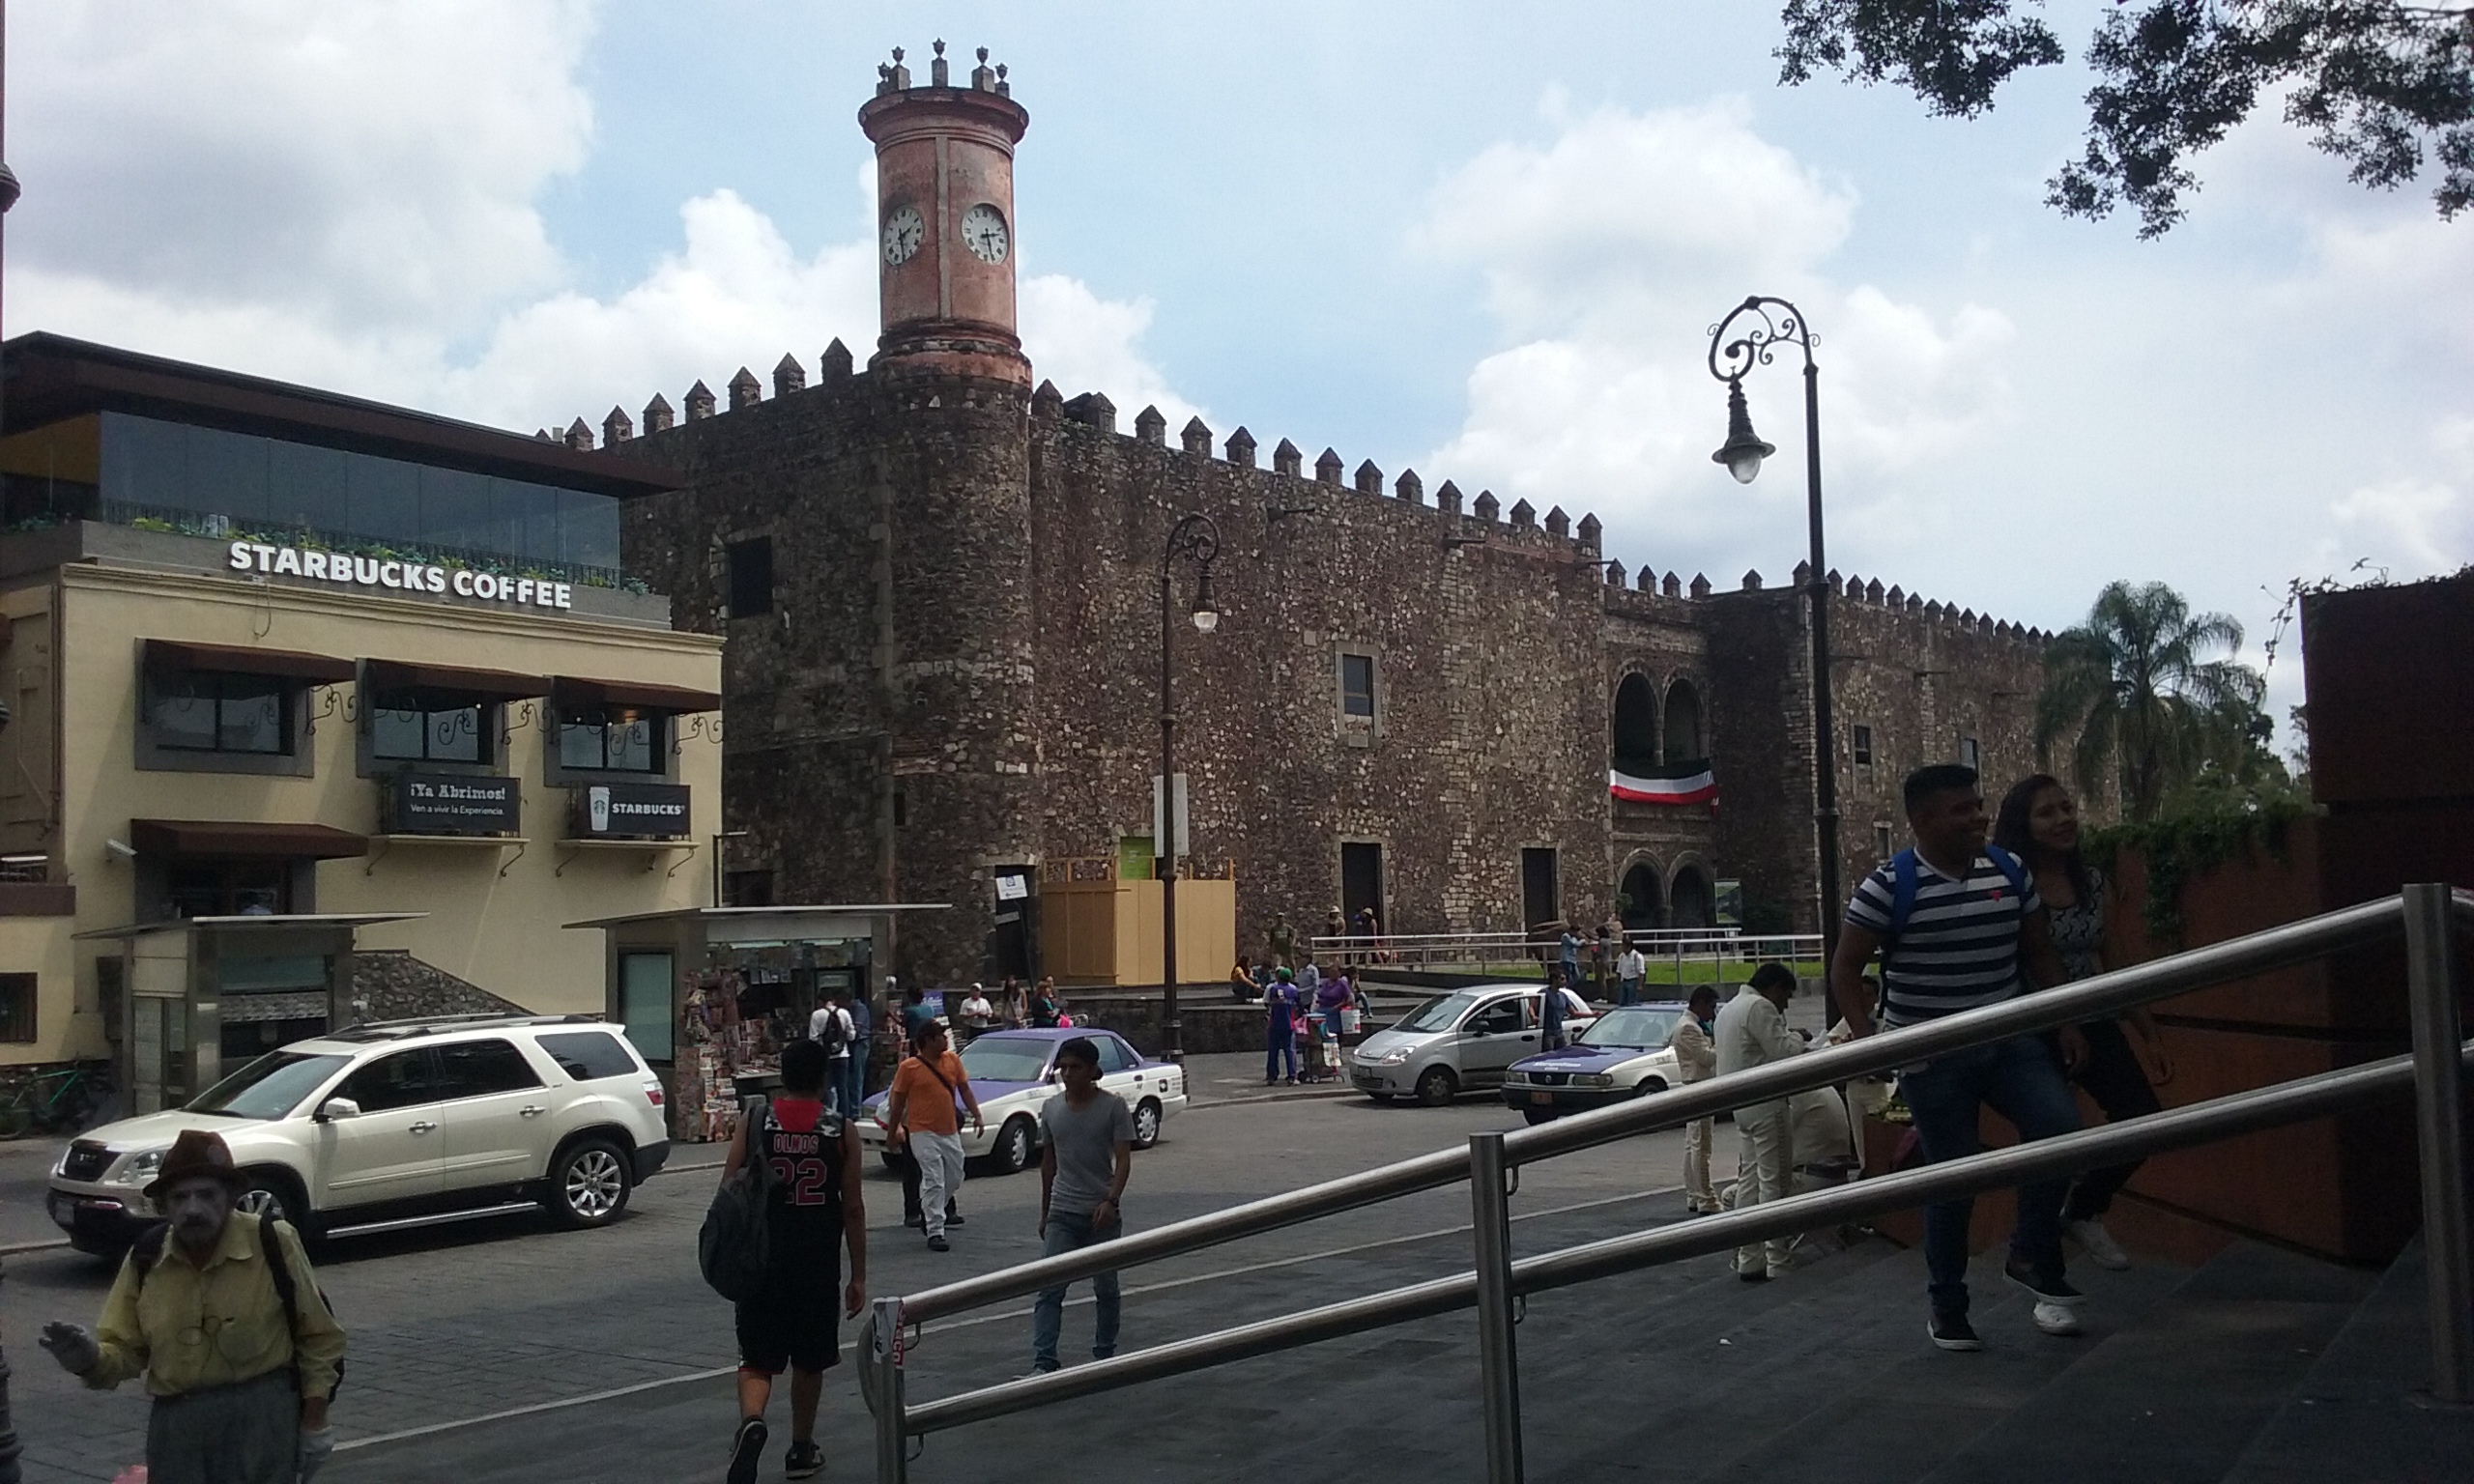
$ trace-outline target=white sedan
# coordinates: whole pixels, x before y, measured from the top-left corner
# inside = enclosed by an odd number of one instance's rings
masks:
[[[959,1053],[984,1117],[984,1130],[974,1133],[965,1118],[962,1133],[965,1158],[985,1159],[1002,1173],[1018,1172],[1040,1159],[1038,1110],[1047,1100],[1062,1092],[1053,1065],[1057,1046],[1077,1037],[1090,1040],[1100,1054],[1101,1087],[1123,1098],[1133,1115],[1136,1150],[1156,1144],[1165,1118],[1187,1107],[1186,1071],[1175,1064],[1143,1058],[1111,1031],[1079,1028],[1001,1030],[979,1035]],[[879,1092],[866,1100],[858,1127],[863,1144],[890,1164],[883,1116],[887,1094]]]

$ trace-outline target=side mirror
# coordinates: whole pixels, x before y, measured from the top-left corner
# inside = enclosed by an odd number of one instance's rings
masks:
[[[316,1121],[323,1122],[343,1119],[356,1118],[361,1115],[361,1110],[357,1101],[348,1098],[335,1097],[328,1099],[321,1105],[316,1115]]]

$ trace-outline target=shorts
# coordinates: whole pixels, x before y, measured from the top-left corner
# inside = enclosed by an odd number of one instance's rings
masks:
[[[822,1283],[810,1276],[783,1285],[757,1301],[734,1305],[735,1329],[742,1371],[777,1377],[787,1368],[815,1373],[833,1367],[839,1362],[838,1327],[841,1315],[835,1270],[829,1265],[822,1270]]]

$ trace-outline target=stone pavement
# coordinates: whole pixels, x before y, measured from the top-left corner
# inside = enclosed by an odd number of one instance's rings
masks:
[[[725,1371],[734,1362],[728,1311],[698,1279],[692,1249],[713,1177],[707,1170],[669,1173],[640,1189],[629,1216],[607,1231],[566,1234],[528,1215],[338,1242],[321,1262],[320,1278],[352,1336],[348,1378],[334,1416],[344,1446],[328,1480],[457,1477],[460,1484],[486,1479],[688,1479],[710,1473],[731,1414]],[[1451,1109],[1380,1108],[1355,1098],[1198,1106],[1171,1122],[1162,1145],[1137,1156],[1128,1217],[1138,1225],[1164,1222],[1463,1140],[1472,1128],[1514,1126],[1503,1105],[1473,1099]],[[1272,1312],[1362,1287],[1424,1277],[1466,1261],[1466,1235],[1424,1236],[1466,1225],[1466,1191],[1446,1190],[1146,1269],[1129,1276],[1129,1343],[1222,1324],[1230,1313]],[[93,1320],[111,1276],[108,1266],[63,1249],[10,1256],[0,1295],[0,1337],[11,1349],[15,1407],[29,1481],[103,1480],[140,1456],[146,1402],[134,1387],[95,1394],[58,1371],[31,1340],[43,1319]],[[1036,1177],[975,1180],[966,1186],[956,1252],[939,1258],[898,1226],[898,1191],[888,1177],[871,1172],[873,1288],[912,1292],[941,1278],[1035,1257]],[[1531,1172],[1521,1210],[1615,1199],[1621,1204],[1540,1220],[1579,1223],[1642,1203],[1640,1192],[1672,1184],[1680,1138],[1668,1133]],[[931,1341],[922,1360],[925,1391],[1014,1374],[1028,1359],[1026,1305],[1011,1305]],[[856,1437],[858,1401],[847,1370],[828,1386],[828,1436]],[[472,1420],[521,1407],[549,1409],[491,1425]],[[648,1388],[597,1405],[576,1400],[630,1386]],[[858,1477],[856,1462],[842,1460],[829,1476]],[[428,1427],[442,1430],[394,1441],[373,1441]],[[1068,1323],[1087,1326],[1087,1298]],[[713,1157],[691,1148],[682,1164]]]

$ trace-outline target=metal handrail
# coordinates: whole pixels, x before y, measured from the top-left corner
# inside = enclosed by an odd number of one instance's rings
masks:
[[[2389,898],[2272,928],[2249,938],[2212,945],[1928,1023],[1877,1035],[1506,1134],[1507,1154],[1516,1163],[1534,1161],[1925,1061],[1971,1046],[2108,1016],[2217,981],[2244,977],[2393,934],[2402,916],[2401,899]],[[901,1299],[906,1320],[918,1324],[1108,1271],[1154,1262],[1468,1179],[1469,1153],[1454,1147],[1126,1236],[1107,1243],[937,1286]]]
[[[1971,1012],[1872,1037],[1526,1129],[1472,1136],[1472,1148],[1447,1150],[903,1298],[877,1299],[864,1336],[877,1413],[879,1484],[906,1477],[906,1438],[1074,1397],[1475,1305],[1502,1355],[1486,1355],[1490,1477],[1518,1476],[1516,1372],[1506,1317],[1510,1298],[1785,1234],[2200,1143],[2318,1114],[2411,1087],[2418,1095],[2435,1306],[2466,1296],[2461,1130],[2455,1127],[2460,1068],[2470,1047],[2457,1041],[2452,927],[2474,929],[2474,893],[2419,885],[2403,893]],[[903,1397],[904,1330],[936,1317],[1468,1179],[1482,1143],[1492,1179],[1473,1189],[1480,1252],[1503,1250],[1485,1232],[1506,1220],[1504,1176],[1521,1164],[1999,1041],[2103,1017],[2213,983],[2251,976],[2388,937],[2403,928],[2416,1043],[2413,1054],[1799,1197],[1458,1274],[910,1407]],[[2444,1397],[2474,1399],[2474,1359],[2463,1323],[2434,1324],[2435,1385]]]
[[[2403,1094],[2414,1085],[2413,1058],[2403,1055],[2155,1114],[1527,1258],[1510,1262],[1511,1292],[1523,1296],[1937,1202],[2134,1160]],[[1053,1403],[1471,1307],[1478,1302],[1478,1275],[1462,1272],[927,1402],[906,1410],[906,1426],[915,1435],[962,1426]],[[2460,1047],[2460,1060],[2474,1062],[2474,1042]]]

